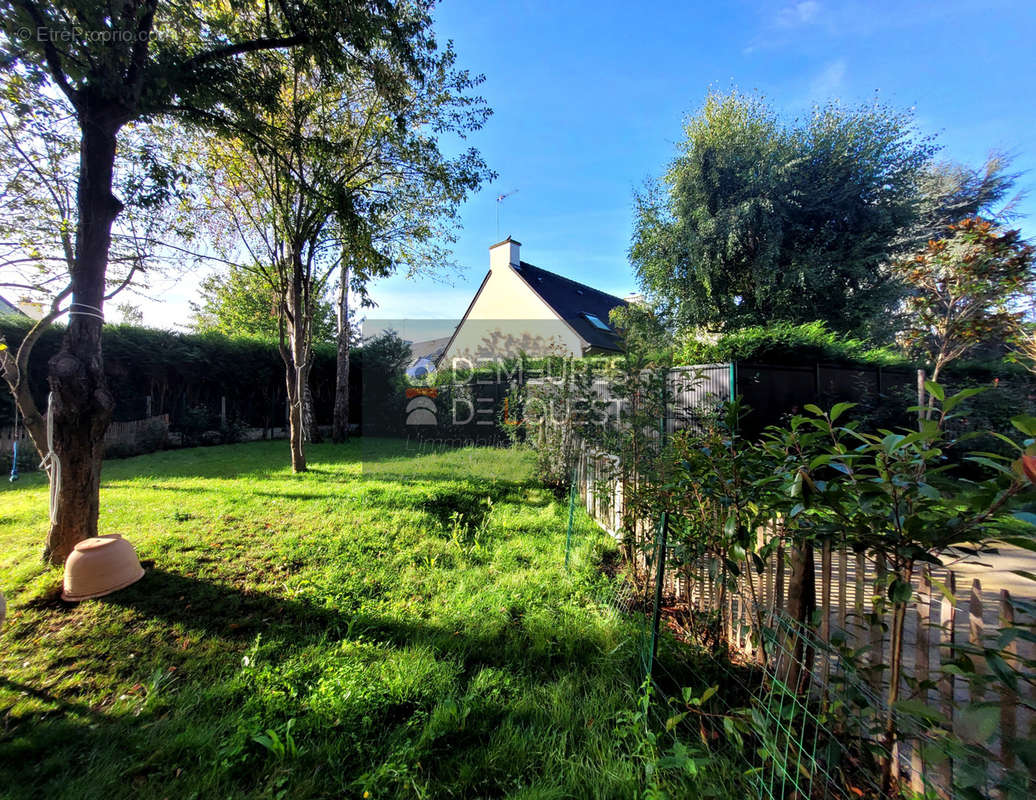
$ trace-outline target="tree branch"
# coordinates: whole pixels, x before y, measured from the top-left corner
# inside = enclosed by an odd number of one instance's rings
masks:
[[[190,71],[211,62],[247,53],[273,49],[281,49],[309,43],[313,38],[307,35],[297,34],[292,36],[258,39],[214,49],[201,53],[185,62],[181,67],[186,71]]]

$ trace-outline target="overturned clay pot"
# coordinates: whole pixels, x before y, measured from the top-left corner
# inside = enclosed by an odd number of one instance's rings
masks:
[[[67,601],[76,601],[100,597],[126,587],[143,577],[144,571],[132,545],[118,534],[114,534],[87,539],[77,544],[65,562],[62,598]]]

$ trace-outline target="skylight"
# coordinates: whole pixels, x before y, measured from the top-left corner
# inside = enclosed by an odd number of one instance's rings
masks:
[[[611,331],[610,326],[605,323],[598,317],[592,314],[584,313],[583,316],[595,327],[601,330],[607,331]]]

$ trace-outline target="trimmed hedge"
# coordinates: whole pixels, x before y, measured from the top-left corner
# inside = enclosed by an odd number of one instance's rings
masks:
[[[910,366],[910,360],[889,348],[876,348],[861,340],[845,337],[829,330],[822,321],[804,324],[781,323],[746,328],[723,335],[714,343],[695,341],[686,341],[676,354],[677,362],[682,365],[739,361],[752,361],[777,363],[822,361],[867,364],[875,366]]]
[[[147,414],[147,397],[152,397],[151,414],[169,414],[172,429],[199,425],[199,413],[208,416],[202,426],[217,427],[221,396],[227,398],[227,417],[249,427],[279,427],[285,423],[285,369],[275,342],[249,338],[232,338],[213,333],[202,334],[182,333],[125,325],[109,325],[104,328],[102,343],[107,377],[116,399],[115,420],[140,419]],[[321,423],[329,423],[332,415],[336,366],[334,345],[315,345],[311,382],[317,419]],[[45,404],[47,393],[47,362],[59,349],[65,327],[57,324],[43,333],[30,358],[30,385],[38,403]],[[0,318],[0,333],[14,349],[20,343],[31,323],[17,318]],[[12,424],[14,403],[9,398],[0,404],[0,427]],[[356,385],[351,394],[358,412],[360,389]],[[352,369],[359,370],[362,354],[356,352]]]
[[[781,323],[746,328],[723,335],[716,342],[686,341],[674,355],[674,363],[679,366],[710,363],[745,362],[780,364],[804,364],[820,362],[850,365],[861,365],[915,369],[922,366],[891,347],[875,347],[864,341],[841,335],[829,330],[822,321],[803,324]],[[1009,376],[1025,380],[1029,374],[1024,366],[998,357],[959,360],[946,369],[947,377],[986,379]]]

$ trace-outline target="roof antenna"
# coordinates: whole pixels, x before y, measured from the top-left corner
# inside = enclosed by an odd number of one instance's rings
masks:
[[[515,189],[507,193],[499,195],[496,199],[496,216],[497,238],[499,238],[500,232],[500,207],[503,200],[517,193],[520,189]]]

